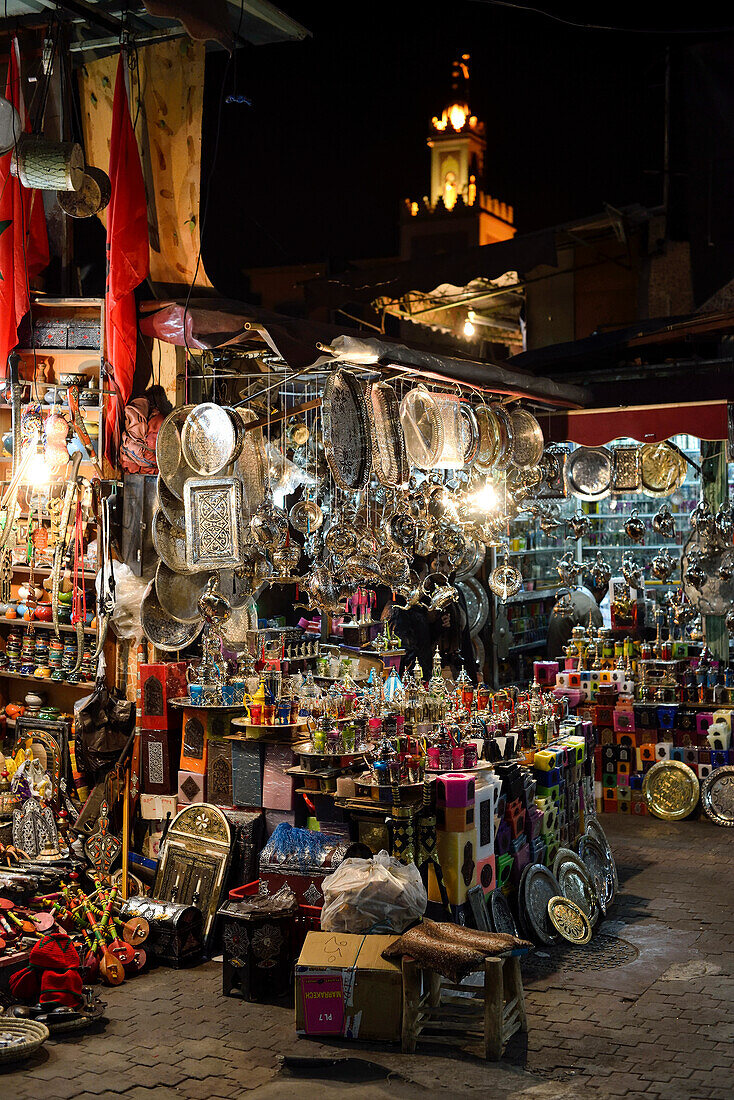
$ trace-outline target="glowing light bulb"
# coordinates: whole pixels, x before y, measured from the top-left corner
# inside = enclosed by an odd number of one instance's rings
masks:
[[[494,485],[487,483],[473,495],[473,502],[476,510],[487,513],[492,511],[497,507],[499,499]]]
[[[36,486],[48,486],[51,480],[50,471],[43,454],[37,453],[32,457],[26,470],[24,480],[29,484]]]
[[[467,319],[464,323],[463,330],[465,336],[470,337],[474,336],[476,330],[474,325],[471,321]]]

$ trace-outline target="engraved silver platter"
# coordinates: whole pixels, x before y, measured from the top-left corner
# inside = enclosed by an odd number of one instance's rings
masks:
[[[181,449],[184,459],[199,477],[213,476],[225,470],[236,458],[242,443],[242,423],[240,419],[231,415],[228,409],[213,403],[198,404],[188,415],[181,431]]]
[[[607,862],[613,876],[614,894],[618,889],[618,878],[616,865],[610,844],[602,827],[597,817],[588,817],[585,832],[596,839],[605,852]]]
[[[219,589],[222,595],[230,604],[233,609],[242,607],[250,598],[253,588],[251,575],[244,569],[220,570]]]
[[[158,503],[160,508],[170,523],[184,528],[184,511],[182,501],[177,498],[167,486],[160,473],[157,479],[157,491]]]
[[[611,453],[606,447],[579,447],[568,456],[565,468],[567,491],[581,500],[596,501],[605,498],[610,494],[612,464]]]
[[[461,431],[464,465],[469,466],[473,465],[478,455],[480,443],[480,429],[477,417],[472,407],[466,403],[462,403],[459,408],[461,423]]]
[[[198,605],[200,597],[205,593],[210,574],[204,573],[192,575],[183,575],[172,570],[162,561],[158,564],[155,580],[156,595],[163,610],[179,623],[197,623],[202,616]]]
[[[483,628],[487,621],[489,614],[489,597],[482,584],[477,578],[468,577],[463,580],[455,582],[455,587],[461,591],[466,602],[468,617],[468,624],[471,635],[475,635]]]
[[[548,902],[562,893],[558,881],[548,868],[540,864],[531,864],[524,869],[520,884],[518,902],[519,908],[532,935],[546,945],[552,945],[557,942],[558,935],[548,915]]]
[[[501,889],[496,889],[489,895],[489,909],[492,925],[496,933],[505,933],[516,936],[520,934],[508,903]]]
[[[198,622],[192,624],[182,623],[175,620],[160,606],[155,589],[155,582],[151,581],[146,588],[141,607],[141,624],[146,638],[159,650],[171,652],[184,649],[195,640],[203,628],[203,621],[200,617]]]
[[[703,781],[701,788],[701,803],[706,816],[717,825],[725,827],[734,827],[734,766],[726,765],[714,769]]]
[[[444,444],[444,431],[443,420],[436,401],[431,393],[423,386],[419,385],[405,395],[400,403],[400,416],[403,429],[407,453],[412,465],[420,469],[429,470],[435,467],[443,450]]]
[[[372,464],[372,448],[368,410],[362,387],[355,375],[343,369],[338,369],[329,375],[325,383],[322,398],[322,421],[324,449],[328,464],[338,486],[347,491],[356,491],[365,488],[369,480]]]
[[[543,456],[544,440],[542,430],[536,418],[526,409],[519,407],[512,410],[510,414],[513,434],[512,453],[512,459],[515,465],[521,467],[537,466]]]
[[[259,418],[251,408],[238,408],[233,410],[239,417],[245,430],[242,448],[236,462],[236,470],[244,487],[244,501],[251,515],[259,508],[265,497],[267,486],[268,464],[262,427],[250,428],[247,427]]]
[[[186,531],[186,561],[189,571],[196,572],[240,567],[243,563],[244,552],[242,484],[237,477],[190,479],[185,483],[184,500]]]
[[[189,575],[192,571],[186,561],[186,540],[184,528],[170,522],[160,508],[154,515],[152,526],[152,538],[155,550],[161,560],[174,572]]]
[[[156,459],[160,475],[169,489],[179,500],[183,500],[183,487],[187,477],[196,476],[184,458],[181,449],[181,439],[180,432],[193,405],[187,405],[173,410],[166,418],[160,428],[156,440]]]
[[[374,473],[381,485],[394,488],[406,486],[410,471],[400,416],[399,402],[394,389],[388,382],[376,382],[369,388],[368,408],[372,433],[372,457]]]
[[[563,896],[567,898],[579,906],[586,915],[592,927],[597,923],[600,913],[600,909],[597,901],[595,886],[582,862],[572,853],[575,859],[563,858],[560,851],[554,863],[554,873],[558,880]]]
[[[604,849],[594,837],[584,834],[578,841],[579,854],[585,866],[594,885],[602,913],[606,915],[614,899],[614,877]]]
[[[257,631],[257,617],[255,605],[252,599],[248,599],[242,606],[232,609],[231,616],[221,625],[221,633],[223,641],[228,648],[236,650],[244,649],[247,643],[248,632]]]

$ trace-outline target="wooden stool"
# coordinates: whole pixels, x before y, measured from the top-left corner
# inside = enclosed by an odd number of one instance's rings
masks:
[[[500,1060],[505,1042],[517,1031],[527,1032],[527,1020],[519,956],[506,954],[486,959],[484,965],[484,984],[479,986],[451,983],[434,971],[422,967],[409,956],[402,957],[403,998],[402,1047],[403,1053],[414,1053],[420,1036],[429,1041],[459,1047],[466,1038],[479,1038],[484,1044],[484,1057],[489,1060]]]

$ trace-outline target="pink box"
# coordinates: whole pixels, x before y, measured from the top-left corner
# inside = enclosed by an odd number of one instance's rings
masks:
[[[618,706],[614,708],[613,719],[613,727],[615,731],[622,732],[634,732],[636,728],[635,726],[634,711],[631,709],[626,709]]]
[[[474,804],[475,796],[475,780],[473,776],[465,773],[456,772],[438,776],[436,780],[436,807],[466,807]]]
[[[713,714],[708,712],[701,712],[696,715],[697,729],[698,734],[706,734],[708,731],[708,727],[713,723],[714,719]]]
[[[555,678],[559,671],[559,663],[556,661],[534,661],[534,676],[540,685],[551,685],[555,684]]]

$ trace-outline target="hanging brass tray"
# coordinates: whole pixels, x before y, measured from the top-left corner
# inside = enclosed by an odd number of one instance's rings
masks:
[[[699,797],[699,785],[698,776],[682,761],[667,760],[656,763],[646,774],[643,784],[643,794],[650,812],[655,816],[665,820],[680,820],[689,816],[696,807]]]
[[[195,640],[203,628],[203,618],[194,624],[177,622],[160,606],[155,589],[155,582],[151,581],[146,588],[141,607],[141,624],[146,638],[159,650],[170,652],[184,649]]]
[[[368,410],[362,387],[355,375],[343,369],[338,369],[329,375],[324,386],[322,398],[322,421],[324,449],[328,464],[338,486],[347,491],[357,491],[367,487],[372,467],[372,448]]]

